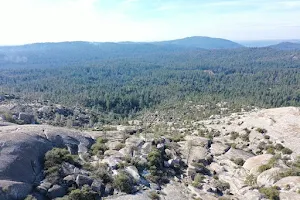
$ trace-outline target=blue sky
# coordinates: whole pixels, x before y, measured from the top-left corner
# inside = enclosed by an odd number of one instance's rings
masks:
[[[42,42],[51,42],[80,40],[89,41],[153,41],[173,39],[196,35],[225,38],[237,41],[244,40],[300,39],[300,0],[0,0],[0,45]]]

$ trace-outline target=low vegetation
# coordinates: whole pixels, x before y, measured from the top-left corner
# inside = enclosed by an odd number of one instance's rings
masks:
[[[262,188],[260,188],[259,191],[261,193],[267,197],[268,199],[273,200],[277,200],[281,199],[279,197],[279,193],[280,193],[278,189],[279,188],[273,187],[267,187],[269,188],[264,187]]]
[[[122,171],[118,173],[114,179],[114,187],[120,191],[130,194],[131,193],[134,191],[134,183],[132,177],[129,176],[126,172]]]
[[[106,150],[108,150],[108,148],[105,144],[107,141],[107,139],[102,139],[104,138],[101,137],[97,138],[96,143],[92,145],[91,150],[92,154],[95,155],[103,155]]]

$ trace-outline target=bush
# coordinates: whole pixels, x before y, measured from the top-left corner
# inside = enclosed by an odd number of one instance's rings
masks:
[[[258,169],[258,170],[261,174],[262,172],[272,168],[277,163],[278,159],[282,158],[281,157],[278,153],[277,155],[273,156],[269,161],[267,164],[261,165]]]
[[[128,174],[124,172],[121,172],[115,177],[114,182],[114,186],[119,190],[128,194],[131,194],[133,190],[133,186],[134,186],[133,180]]]
[[[85,187],[84,185],[80,191],[80,189],[72,190],[68,196],[68,200],[96,200],[99,195],[90,188],[89,186],[85,185]]]
[[[148,162],[148,167],[150,168],[154,166],[155,166],[156,169],[161,169],[162,167],[163,159],[162,154],[158,149],[154,148],[153,148],[151,152],[149,153],[147,158]]]
[[[261,165],[258,169],[259,172],[261,173],[272,168],[274,166],[272,166],[268,164],[264,164],[266,165]]]
[[[113,179],[111,175],[105,168],[106,167],[100,167],[102,166],[98,167],[94,172],[93,170],[93,177],[98,178],[96,179],[100,179],[102,180],[104,184],[111,183],[113,182]]]
[[[154,191],[150,191],[148,195],[148,197],[152,200],[160,200],[161,199],[159,195]]]
[[[282,149],[282,153],[284,154],[288,154],[289,155],[293,153],[294,152],[290,149],[285,147]]]
[[[226,182],[220,181],[218,180],[216,184],[216,188],[217,188],[221,191],[226,191],[224,190],[230,189],[230,184]]]
[[[96,140],[96,143],[99,143],[100,145],[100,143],[104,144],[108,142],[108,139],[100,137],[99,136]]]
[[[67,162],[73,164],[78,164],[75,160],[75,156],[72,156],[67,149],[57,148],[53,148],[53,149],[49,151],[45,154],[45,159],[44,157],[45,163],[45,168],[47,169],[53,167],[54,167],[63,163],[63,162]]]
[[[268,198],[271,200],[277,200],[281,199],[279,197],[279,192],[277,188],[275,187],[270,187],[268,188],[261,188],[260,187],[259,192],[263,194]]]
[[[48,181],[52,183],[52,184],[57,182],[61,178],[60,175],[60,171],[61,165],[63,162],[67,162],[73,164],[77,166],[81,166],[80,165],[77,161],[78,158],[77,158],[69,153],[67,149],[57,148],[53,148],[53,149],[49,151],[45,154],[44,161],[44,167],[46,178]]]
[[[249,174],[246,178],[244,182],[246,182],[244,183],[250,186],[252,186],[256,185],[257,181],[257,179],[253,174]]]
[[[233,131],[233,132],[230,133],[230,139],[233,140],[237,139],[239,137],[239,133]]]
[[[276,150],[280,151],[285,148],[284,147],[282,144],[276,144],[275,147]]]
[[[177,142],[184,141],[184,137],[186,136],[182,135],[178,135],[180,134],[174,136],[170,139],[174,142]]]
[[[262,128],[257,128],[256,131],[263,134],[268,132],[267,131],[267,130]]]
[[[192,186],[198,188],[200,187],[202,182],[205,178],[206,177],[201,174],[197,173],[194,178],[193,183],[192,181]]]
[[[29,195],[23,200],[38,200],[36,198],[31,195]]]
[[[108,150],[108,148],[105,144],[107,141],[107,139],[103,139],[102,137],[98,137],[95,144],[92,145],[91,150],[93,155],[103,155],[106,150]]]
[[[242,165],[246,162],[241,158],[237,158],[232,161],[237,165],[242,166],[244,166]]]
[[[116,145],[115,150],[119,151],[121,149],[125,147],[126,145],[122,143],[118,143],[120,144]]]
[[[267,146],[267,151],[265,151],[269,154],[273,154],[274,155],[275,154],[275,150],[273,146]]]
[[[282,178],[290,176],[300,176],[300,169],[296,168],[292,168],[290,169],[289,169],[283,172],[279,173],[278,177],[281,179]]]

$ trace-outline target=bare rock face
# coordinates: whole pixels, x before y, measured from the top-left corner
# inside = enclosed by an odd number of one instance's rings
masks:
[[[300,187],[300,177],[298,176],[288,176],[290,177],[286,177],[281,179],[275,183],[275,186],[277,186],[281,188],[283,190],[287,190],[291,191],[298,192],[298,191]]]
[[[210,150],[211,148],[211,153],[214,155],[219,155],[223,154],[229,150],[230,148],[229,146],[221,143],[214,143],[212,144]]]
[[[33,184],[37,184],[42,179],[41,172],[43,165],[44,154],[48,151],[55,147],[72,147],[78,150],[75,152],[84,153],[92,144],[93,140],[79,132],[61,128],[57,128],[49,126],[39,125],[25,125],[23,126],[15,125],[5,126],[0,127],[0,187],[5,187],[7,183],[6,180],[8,180],[19,183],[19,185],[26,186],[24,190],[20,190],[21,194],[15,194],[10,198],[6,197],[1,199],[23,199],[23,195],[27,195],[30,191],[29,189]]]
[[[238,149],[230,148],[225,154],[219,157],[219,159],[233,159],[240,158],[244,160],[246,160],[254,156],[254,155],[248,152]]]
[[[281,200],[293,200],[300,199],[300,194],[295,192],[281,192],[279,197],[280,199]]]
[[[262,186],[269,187],[273,185],[276,181],[279,173],[280,173],[281,169],[279,168],[272,168],[270,169],[265,171],[260,174],[257,178],[257,182],[258,186]]]
[[[24,199],[27,195],[32,189],[32,185],[27,183],[17,182],[4,180],[0,180],[0,199],[3,200],[20,199]]]

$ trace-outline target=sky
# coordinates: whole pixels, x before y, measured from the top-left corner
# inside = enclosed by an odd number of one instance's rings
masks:
[[[0,0],[0,45],[11,45],[41,42],[80,41],[102,42],[107,41],[115,42],[120,41],[155,41],[175,39],[191,36],[204,36],[224,38],[236,41],[249,40],[300,39],[300,0]]]

